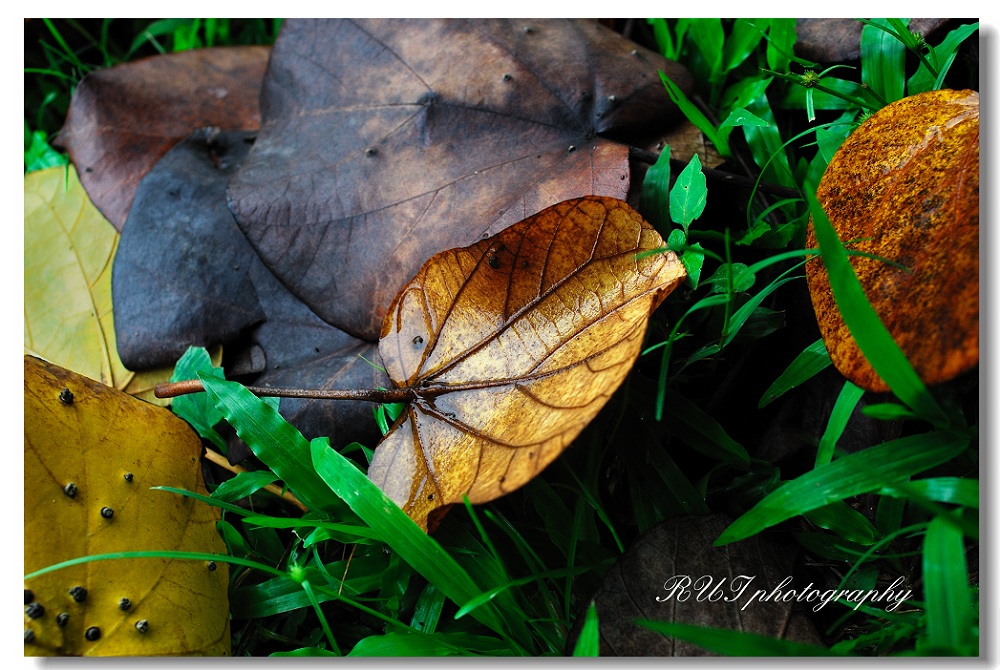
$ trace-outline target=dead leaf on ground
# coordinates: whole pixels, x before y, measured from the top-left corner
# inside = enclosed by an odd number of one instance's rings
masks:
[[[118,346],[124,361],[136,368],[174,364],[189,346],[211,347],[225,342],[229,375],[255,375],[256,385],[325,388],[373,388],[389,385],[385,373],[362,359],[375,360],[376,345],[353,337],[321,320],[270,273],[238,228],[225,202],[225,184],[247,154],[253,135],[246,133],[198,132],[174,146],[141,182],[114,263],[114,307]],[[281,413],[309,438],[325,434],[338,441],[374,443],[380,437],[368,403],[283,399]]]
[[[26,174],[24,180],[24,351],[126,392],[141,394],[151,401],[166,404],[152,396],[153,385],[170,379],[170,369],[155,369],[137,375],[125,367],[118,355],[112,310],[111,267],[120,236],[89,200],[77,177],[76,170],[72,166],[51,168]]]
[[[256,130],[260,124],[259,102],[260,89],[270,51],[269,47],[250,46],[203,49],[156,56],[96,71],[85,77],[76,87],[64,126],[56,139],[57,144],[66,149],[81,175],[81,180],[98,209],[121,231],[132,203],[140,179],[169,148],[198,128],[213,126],[226,130]]]
[[[397,387],[413,388],[417,395],[374,453],[368,476],[423,528],[434,526],[442,507],[461,502],[464,495],[473,503],[487,502],[525,484],[561,453],[605,404],[629,372],[640,350],[650,314],[685,277],[683,266],[672,252],[636,259],[637,253],[665,245],[657,232],[623,201],[595,196],[562,202],[472,246],[442,252],[429,260],[392,303],[383,326],[379,350],[389,376]]]
[[[279,280],[326,321],[360,337],[375,340],[389,302],[426,259],[440,250],[470,244],[562,200],[589,194],[626,198],[630,183],[627,145],[608,139],[608,135],[657,131],[680,115],[667,96],[656,71],[663,70],[686,91],[692,86],[687,71],[590,20],[520,20],[363,20],[285,21],[275,47],[262,91],[262,132],[230,186],[230,204],[243,231]]]
[[[907,271],[872,258],[850,257],[852,265],[870,302],[921,378],[929,385],[947,381],[979,364],[979,95],[975,92],[942,90],[911,96],[884,107],[850,135],[832,159],[816,193],[839,237],[852,248],[900,263]],[[856,345],[836,307],[825,268],[816,261],[807,265],[807,277],[813,305],[824,341],[836,368],[856,385],[871,391],[888,391],[888,386],[875,372]],[[815,237],[811,225],[806,245],[815,248]]]
[[[200,466],[201,441],[188,425],[166,410],[135,399],[64,369],[25,355],[24,524],[24,574],[64,561],[83,556],[122,551],[172,550],[226,554],[225,546],[216,531],[217,510],[198,501],[149,487],[172,486],[206,494]],[[32,630],[33,640],[25,643],[25,655],[147,656],[152,655],[225,655],[230,649],[227,564],[217,563],[213,571],[205,562],[153,558],[85,563],[25,580],[25,630]],[[142,620],[148,622],[145,634],[135,627]]]
[[[795,51],[797,56],[821,63],[838,63],[860,59],[860,47],[863,24],[855,18],[801,18],[796,20],[796,36]],[[910,19],[909,29],[926,37],[946,23],[949,19],[938,18]]]
[[[596,604],[599,626],[601,656],[716,656],[695,644],[670,638],[636,624],[635,620],[641,618],[726,629],[815,645],[822,644],[818,634],[801,606],[775,599],[750,601],[759,588],[770,592],[792,574],[794,552],[768,539],[757,536],[719,548],[711,545],[732,521],[724,515],[677,517],[661,522],[642,535],[610,569],[592,599]],[[712,583],[702,594],[706,596],[718,585],[714,600],[699,597],[694,584],[699,579],[703,587],[710,578]],[[785,587],[786,592],[806,586],[793,581]],[[579,633],[580,621],[570,636],[570,649]],[[741,593],[740,575],[752,578]],[[687,598],[678,589],[690,578]]]

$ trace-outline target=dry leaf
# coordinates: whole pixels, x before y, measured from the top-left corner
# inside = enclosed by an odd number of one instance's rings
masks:
[[[152,402],[167,404],[149,393],[154,385],[170,379],[171,369],[151,370],[138,377],[121,363],[116,346],[111,293],[112,263],[120,236],[89,200],[77,177],[75,169],[71,166],[50,168],[25,175],[24,190],[24,351],[123,391],[140,394]]]
[[[636,253],[664,246],[662,238],[638,214],[619,199],[593,196],[562,202],[469,247],[451,250],[432,257],[392,303],[383,326],[379,349],[385,367],[395,386],[415,389],[416,398],[375,451],[368,476],[422,527],[435,526],[434,511],[468,497],[474,504],[491,500],[525,484],[565,449],[623,381],[640,351],[649,315],[686,275],[673,252],[636,259]]]
[[[55,141],[67,150],[73,162],[81,172],[84,185],[97,206],[119,231],[123,228],[138,184],[142,177],[171,146],[198,128],[218,127],[224,130],[256,130],[260,125],[259,100],[261,83],[270,52],[268,47],[249,46],[200,49],[151,57],[96,71],[85,77],[76,87],[64,126]]]
[[[648,619],[725,629],[815,645],[822,643],[802,604],[780,602],[778,598],[753,600],[758,589],[771,590],[792,574],[795,548],[758,535],[720,548],[712,544],[733,520],[721,514],[703,516],[680,516],[663,521],[645,532],[611,568],[593,597],[598,613],[601,656],[659,656],[664,657],[717,656],[694,643],[667,637],[635,623],[636,619]],[[580,619],[570,637],[570,649],[579,633]],[[795,581],[786,590],[800,589],[806,584]]]
[[[432,254],[489,236],[557,202],[593,193],[625,199],[630,183],[628,148],[619,138],[658,132],[682,116],[669,99],[656,71],[663,70],[686,92],[692,88],[691,76],[678,65],[587,19],[374,20],[287,20],[275,45],[261,95],[262,128],[259,137],[229,187],[230,206],[247,238],[279,280],[325,321],[363,339],[376,340],[387,307],[402,286]]]
[[[186,423],[164,409],[138,400],[62,368],[25,355],[24,526],[24,574],[64,561],[88,555],[125,551],[175,550],[225,554],[225,547],[216,531],[217,509],[197,501],[149,487],[163,485],[206,493],[200,470],[201,441]],[[25,581],[25,628],[34,638],[25,644],[25,655],[216,655],[230,653],[227,593],[228,569],[222,562],[212,571],[205,562],[152,558],[90,562],[51,572]],[[87,590],[81,601],[69,592],[77,586]],[[148,623],[144,634],[135,627],[142,619]]]
[[[929,385],[946,381],[976,366],[979,358],[979,95],[975,92],[943,90],[911,96],[884,107],[850,135],[832,159],[816,193],[839,237],[852,248],[903,264],[909,272],[871,258],[851,257],[851,263],[872,305],[921,378]],[[823,338],[836,368],[857,386],[873,391],[889,390],[861,353],[836,308],[825,267],[818,263],[807,264],[808,285]],[[811,226],[807,246],[817,245]]]

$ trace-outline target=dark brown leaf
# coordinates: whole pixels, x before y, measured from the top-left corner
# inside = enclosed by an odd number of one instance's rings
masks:
[[[928,385],[946,381],[976,366],[979,358],[979,97],[977,92],[944,90],[908,97],[882,108],[850,135],[834,155],[816,193],[839,237],[853,248],[902,264],[904,270],[871,258],[852,257],[851,263],[870,302],[919,375]],[[855,384],[870,391],[885,391],[889,389],[861,353],[836,307],[824,266],[811,262],[806,268],[810,292],[824,342],[837,369]],[[817,245],[810,225],[808,247]]]
[[[113,294],[119,352],[135,369],[174,364],[189,346],[225,345],[229,375],[260,375],[254,383],[265,386],[307,386],[313,388],[374,388],[389,384],[384,372],[359,357],[375,360],[375,344],[360,341],[324,322],[282,285],[261,262],[237,226],[225,203],[225,188],[230,174],[244,158],[252,136],[246,133],[196,133],[169,151],[142,181],[114,262]],[[345,443],[356,440],[372,443],[380,437],[368,403],[284,399],[281,413],[309,438],[324,435]]]
[[[484,238],[556,202],[590,193],[625,198],[630,182],[627,147],[604,136],[647,127],[653,132],[678,116],[656,73],[662,69],[683,88],[690,89],[690,78],[684,70],[589,20],[355,20],[298,21],[286,21],[276,44],[262,94],[263,131],[230,189],[230,203],[243,231],[281,282],[325,320],[365,339],[375,339],[388,305],[404,283],[433,253]]]
[[[794,50],[798,56],[821,63],[839,63],[860,58],[860,46],[863,24],[856,19],[850,18],[804,18],[796,20],[797,39]],[[909,29],[925,36],[947,23],[948,19],[937,18],[923,19],[915,18],[910,20]]]
[[[450,250],[432,257],[395,299],[384,321],[379,351],[393,384],[416,392],[405,413],[375,451],[368,476],[422,527],[433,527],[440,509],[468,498],[473,504],[491,500],[525,484],[565,449],[608,400],[627,375],[641,348],[649,315],[686,275],[673,252],[636,259],[636,253],[661,247],[664,240],[637,213],[620,200],[594,196],[562,202],[469,247]]]
[[[93,72],[84,78],[76,88],[63,128],[56,141],[67,150],[92,201],[117,230],[122,231],[140,178],[176,143],[198,128],[215,126],[225,130],[256,130],[260,125],[259,103],[260,88],[270,51],[268,47],[221,47],[156,56]]]
[[[748,602],[757,589],[771,590],[792,574],[794,549],[757,536],[719,548],[711,546],[731,521],[722,514],[704,516],[676,517],[652,527],[612,566],[593,599],[596,604],[599,624],[601,656],[700,656],[715,655],[694,644],[669,638],[634,623],[640,618],[727,629],[812,644],[820,644],[819,636],[804,612],[792,603],[771,600]],[[671,590],[664,587],[677,576],[712,583],[706,594],[719,585],[715,602],[697,598],[693,588],[687,598],[667,597]],[[742,575],[754,578],[748,587],[737,595],[741,583],[731,581]],[[794,580],[785,587],[786,592],[807,586]]]

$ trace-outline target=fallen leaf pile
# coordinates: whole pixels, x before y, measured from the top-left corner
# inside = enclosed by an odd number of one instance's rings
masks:
[[[940,90],[908,97],[882,108],[851,134],[834,155],[816,193],[839,237],[853,248],[898,263],[903,267],[888,265],[884,260],[854,256],[850,261],[875,310],[922,379],[930,384],[947,381],[979,364],[979,94],[973,91]],[[872,392],[889,390],[855,344],[836,306],[825,268],[817,262],[806,265],[809,290],[826,347],[836,368],[853,383]],[[807,246],[817,245],[811,225]]]
[[[656,72],[662,70],[687,91],[692,83],[687,71],[590,20],[291,20],[285,21],[260,84],[260,131],[256,131],[250,84],[262,52],[237,53],[120,65],[90,83],[85,79],[62,136],[78,166],[91,168],[84,181],[100,202],[118,189],[131,198],[130,186],[120,175],[147,173],[134,194],[113,271],[115,324],[122,360],[134,370],[173,364],[190,345],[226,344],[228,375],[257,385],[327,388],[370,388],[389,384],[374,356],[381,321],[397,292],[432,254],[486,238],[558,201],[593,194],[625,199],[630,189],[629,143],[662,134],[680,115],[667,96]],[[283,400],[281,412],[307,436],[329,435],[338,443],[375,441],[379,436],[368,404]],[[137,127],[154,129],[155,146],[138,145],[123,153],[121,134],[132,138]],[[197,107],[213,95],[234,101],[231,117],[214,105],[204,114]],[[175,67],[184,86],[178,95],[164,73]],[[177,144],[153,166],[150,155],[160,156],[164,138]],[[180,143],[179,122],[196,132]],[[122,107],[141,92],[148,104]]]
[[[178,494],[150,489],[154,486],[170,486],[206,494],[200,467],[201,441],[188,425],[165,409],[140,401],[95,381],[32,357],[25,356],[24,523],[24,574],[70,559],[111,552],[165,550],[225,554],[225,546],[216,531],[217,509]],[[25,580],[25,655],[226,655],[230,648],[227,595],[228,571],[225,563],[145,558],[83,563]]]

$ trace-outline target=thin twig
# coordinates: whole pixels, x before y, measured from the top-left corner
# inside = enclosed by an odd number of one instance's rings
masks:
[[[234,474],[237,474],[248,471],[240,466],[231,464],[220,454],[214,451],[206,449],[205,454],[205,458],[215,464],[229,471]],[[300,509],[304,513],[309,511],[307,507],[296,498],[290,491],[283,490],[272,483],[264,487],[264,489],[294,505]]]
[[[383,389],[359,389],[341,390],[303,389],[248,386],[246,388],[257,396],[338,400],[355,400],[382,403],[404,402],[413,399],[416,394],[412,389],[405,388]],[[154,395],[159,398],[171,398],[193,393],[201,392],[205,390],[200,380],[188,380],[184,381],[158,384],[154,390]]]

